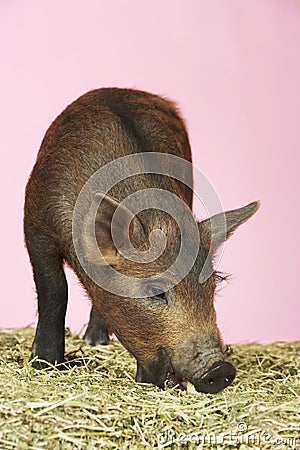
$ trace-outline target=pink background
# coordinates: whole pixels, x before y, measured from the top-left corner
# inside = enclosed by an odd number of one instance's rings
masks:
[[[88,90],[103,86],[124,86],[145,89],[177,100],[188,123],[195,163],[212,181],[226,209],[238,207],[260,198],[263,204],[257,215],[239,229],[227,244],[220,268],[233,274],[231,282],[216,298],[219,324],[227,342],[288,340],[299,339],[299,271],[300,215],[299,206],[300,122],[300,4],[295,0],[208,0],[110,0],[43,0],[0,0],[1,90],[1,251],[1,272],[2,278],[0,327],[20,327],[36,321],[36,302],[31,270],[26,252],[23,246],[22,215],[24,188],[45,130],[66,105]],[[71,284],[67,324],[75,331],[79,331],[88,318],[89,304],[73,275],[68,273]]]

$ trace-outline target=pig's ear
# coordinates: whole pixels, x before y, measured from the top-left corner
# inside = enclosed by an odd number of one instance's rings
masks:
[[[100,193],[95,193],[93,199],[90,209],[85,222],[83,237],[83,249],[86,259],[95,264],[117,264],[121,257],[118,248],[123,249],[129,241],[138,242],[144,234],[144,230],[142,225],[138,218],[132,214],[130,210],[125,206],[119,203],[114,199],[108,195]],[[118,211],[115,217],[113,217],[118,207]],[[111,236],[113,231],[114,240]],[[112,227],[112,218],[113,222],[113,230]]]
[[[200,239],[207,249],[211,249],[213,253],[226,239],[228,239],[239,226],[246,221],[258,210],[260,203],[256,201],[241,208],[217,214],[208,219],[202,221],[198,224],[199,226]]]

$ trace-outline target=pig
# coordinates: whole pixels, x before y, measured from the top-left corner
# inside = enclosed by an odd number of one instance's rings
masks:
[[[191,150],[186,125],[175,103],[159,96],[134,89],[103,88],[88,92],[69,105],[52,123],[44,137],[26,187],[24,211],[24,227],[25,241],[33,271],[38,303],[38,320],[31,356],[31,364],[38,369],[46,367],[47,363],[58,364],[64,362],[65,332],[65,319],[68,297],[68,289],[64,269],[67,264],[74,271],[92,302],[91,314],[84,340],[91,345],[107,344],[111,331],[137,361],[136,381],[153,384],[163,389],[177,386],[183,390],[190,381],[198,392],[217,393],[231,384],[237,374],[234,366],[227,360],[221,335],[217,325],[214,304],[214,296],[219,276],[213,265],[215,255],[222,244],[237,228],[257,211],[260,202],[253,202],[241,208],[217,214],[208,219],[196,222],[196,232],[186,218],[192,210],[193,192],[193,178]],[[168,175],[168,167],[162,167],[167,175],[147,172],[126,178],[106,192],[91,190],[83,204],[86,209],[79,218],[79,237],[82,259],[78,257],[74,237],[74,213],[81,191],[91,177],[105,166],[120,158],[154,153],[171,155],[188,163],[182,170],[182,178],[177,180]],[[184,277],[180,277],[167,286],[161,274],[175,259],[180,249],[181,235],[174,219],[171,215],[159,208],[149,208],[135,215],[121,202],[133,192],[154,189],[153,199],[161,191],[176,195],[180,202],[180,214],[183,231],[191,245],[185,256],[200,242],[193,265]],[[145,262],[127,258],[122,253],[122,243],[129,240],[137,252],[147,252],[151,246],[151,233],[157,229],[165,235],[164,250],[156,260]],[[129,283],[107,276],[109,268],[126,276]],[[96,282],[92,273],[100,274],[100,278],[112,284],[110,290]],[[206,279],[198,279],[206,260],[210,269]],[[119,248],[113,238],[112,220],[118,209],[119,213],[114,226]],[[152,281],[141,294],[138,286],[144,279]],[[219,225],[225,216],[225,234]],[[82,258],[91,271],[83,269]],[[100,207],[91,206],[100,199]],[[124,159],[124,170],[128,168]]]

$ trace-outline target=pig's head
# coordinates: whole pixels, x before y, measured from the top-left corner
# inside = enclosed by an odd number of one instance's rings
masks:
[[[104,257],[107,263],[117,271],[130,277],[130,295],[116,295],[100,287],[96,288],[93,300],[94,307],[101,315],[123,344],[137,359],[137,381],[152,383],[162,388],[178,385],[184,389],[189,380],[199,392],[216,393],[229,386],[235,377],[235,368],[227,361],[221,336],[216,321],[214,298],[218,276],[213,267],[213,258],[221,244],[235,231],[238,226],[247,220],[255,213],[259,206],[258,201],[241,208],[225,213],[226,232],[224,229],[224,213],[218,214],[209,219],[196,223],[200,239],[200,243],[195,261],[192,268],[184,278],[173,284],[171,288],[165,289],[168,280],[164,279],[164,271],[174,259],[180,248],[180,239],[181,235],[172,218],[162,212],[149,211],[132,218],[132,214],[107,195],[102,200],[101,207],[91,222],[87,219],[85,229],[84,246],[85,256],[97,270],[102,270]],[[167,238],[163,254],[157,259],[149,263],[131,261],[122,256],[122,251],[117,250],[111,232],[111,220],[118,206],[119,212],[113,235],[117,237],[119,250],[128,237],[128,229],[130,240],[139,251],[147,251],[151,245],[150,232],[154,229],[160,229]],[[147,296],[139,294],[141,285],[145,278],[152,280],[146,286]],[[198,280],[205,262],[208,266],[209,273],[205,280]],[[102,257],[90,238],[93,231],[96,236],[97,244],[101,250]],[[192,234],[187,237],[193,247],[194,238]],[[117,278],[109,282],[119,283]],[[103,269],[103,280],[107,276]]]

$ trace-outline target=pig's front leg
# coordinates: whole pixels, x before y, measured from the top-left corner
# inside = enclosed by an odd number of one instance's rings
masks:
[[[58,250],[56,245],[50,237],[36,233],[32,234],[26,231],[26,241],[33,269],[35,283],[38,296],[38,322],[35,337],[32,348],[31,361],[33,358],[32,365],[36,368],[41,369],[48,366],[47,362],[54,364],[63,362],[64,358],[65,336],[65,317],[67,305],[67,283],[63,267],[63,259]]]
[[[108,344],[109,340],[108,330],[106,325],[104,321],[100,315],[92,308],[90,314],[89,323],[85,333],[83,339],[86,344],[94,346],[99,344],[104,345]]]

